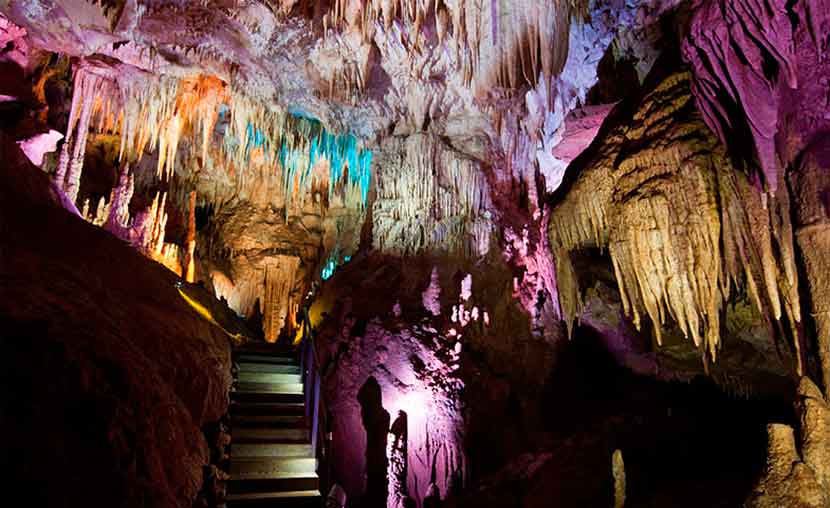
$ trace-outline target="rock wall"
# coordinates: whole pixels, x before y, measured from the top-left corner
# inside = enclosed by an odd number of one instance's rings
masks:
[[[209,463],[208,448],[200,427],[219,419],[226,411],[231,380],[229,338],[223,331],[206,321],[184,302],[175,286],[176,276],[104,231],[67,212],[59,203],[62,196],[41,171],[29,164],[17,147],[2,133],[0,176],[0,232],[4,240],[0,249],[0,367],[2,386],[0,429],[8,439],[0,464],[10,485],[27,497],[27,506],[148,506],[189,508],[202,484],[202,466]],[[233,319],[206,293],[197,287],[183,289],[213,312],[215,318],[234,334]]]
[[[312,309],[312,316],[319,315],[321,302],[330,302],[329,314],[317,342],[325,367],[325,398],[333,422],[332,465],[335,481],[343,485],[356,505],[371,507],[395,506],[386,503],[410,498],[420,506],[431,490],[443,498],[465,486],[469,467],[464,449],[463,382],[459,375],[460,355],[467,338],[456,312],[454,325],[445,305],[442,317],[425,318],[430,314],[423,306],[420,292],[430,284],[430,276],[421,263],[401,272],[400,261],[374,256],[369,259],[355,259],[323,287],[320,300]],[[396,302],[380,289],[392,283],[400,289]],[[480,311],[476,309],[476,326],[482,326]],[[451,290],[457,296],[458,287]]]

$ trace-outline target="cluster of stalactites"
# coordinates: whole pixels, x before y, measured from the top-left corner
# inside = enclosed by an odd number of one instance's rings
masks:
[[[279,161],[282,168],[286,192],[286,202],[290,203],[293,195],[301,202],[314,186],[327,187],[329,200],[337,188],[342,189],[346,207],[362,209],[366,206],[371,179],[372,152],[361,147],[356,137],[350,134],[337,135],[327,132],[319,123],[305,119],[292,118],[291,122],[297,127],[290,131],[291,135],[283,138],[279,153]],[[321,175],[322,171],[314,171],[321,168],[328,168],[328,179]]]
[[[175,169],[176,158],[182,137],[188,135],[193,137],[192,145],[199,146],[202,159],[206,159],[212,136],[217,120],[220,106],[227,101],[227,92],[224,83],[216,77],[209,76],[181,79],[165,76],[152,77],[144,76],[140,79],[119,80],[122,110],[120,131],[121,135],[120,157],[135,160],[141,157],[148,146],[158,150],[157,177],[169,179]]]
[[[788,217],[788,203],[781,200],[766,202],[745,175],[736,171],[695,110],[689,90],[689,73],[679,73],[668,78],[646,97],[627,128],[617,128],[609,134],[598,156],[589,164],[551,215],[549,231],[552,251],[556,253],[561,306],[570,322],[580,314],[581,301],[568,252],[587,247],[608,248],[625,310],[639,329],[644,313],[652,320],[658,344],[662,339],[662,329],[669,317],[714,361],[720,346],[720,319],[732,288],[743,287],[761,313],[779,320],[786,313],[796,348],[801,351],[796,328],[800,320],[797,279],[793,253],[793,239]],[[800,351],[798,369],[802,369]]]
[[[514,90],[526,84],[533,87],[541,77],[547,81],[561,70],[567,58],[569,27],[572,16],[584,17],[589,3],[584,0],[555,0],[544,2],[533,0],[496,0],[485,2],[478,0],[373,0],[364,2],[355,0],[336,0],[323,20],[325,30],[330,26],[362,31],[365,40],[371,39],[375,27],[382,27],[388,32],[394,23],[398,23],[402,30],[408,30],[416,48],[429,41],[447,42],[450,49],[454,51],[466,83],[483,93],[494,87]]]
[[[328,189],[329,200],[335,191],[342,191],[345,205],[359,210],[365,208],[371,179],[371,151],[364,149],[361,142],[352,134],[336,135],[328,132],[319,122],[290,115],[283,108],[269,107],[261,101],[230,89],[218,78],[209,76],[181,79],[171,77],[128,74],[109,81],[79,71],[72,120],[99,131],[119,132],[121,137],[120,158],[126,161],[138,161],[148,151],[158,151],[157,176],[168,180],[173,175],[178,159],[185,157],[187,167],[223,166],[233,173],[241,173],[240,169],[259,164],[272,168],[275,175],[282,176],[286,203],[290,205],[293,198],[299,207],[315,189]],[[189,141],[184,146],[195,149],[180,151],[183,140]],[[226,126],[222,133],[217,131],[219,122]],[[225,136],[220,143],[213,136]],[[61,166],[71,167],[68,161]],[[80,126],[78,132],[87,132]]]
[[[402,141],[394,141],[383,150],[391,156],[382,162],[381,176],[377,180],[377,194],[372,214],[374,247],[380,251],[399,254],[415,254],[425,252],[444,252],[478,256],[486,255],[489,249],[491,226],[488,213],[489,197],[486,181],[477,161],[465,157],[444,145],[440,139],[430,135],[413,135]]]
[[[240,315],[249,316],[254,312],[257,303],[263,320],[263,330],[266,341],[275,342],[284,330],[289,335],[297,328],[295,317],[299,308],[301,294],[294,289],[300,264],[300,257],[284,255],[271,256],[263,265],[242,276],[238,276],[235,281],[230,279],[220,271],[213,271],[210,275],[218,298],[224,298],[230,307],[237,311]]]

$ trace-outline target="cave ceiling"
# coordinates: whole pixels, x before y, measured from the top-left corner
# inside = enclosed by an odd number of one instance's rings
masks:
[[[661,329],[671,320],[708,361],[716,361],[721,348],[722,316],[729,301],[746,296],[794,350],[797,372],[810,368],[810,325],[825,339],[828,320],[820,298],[800,298],[803,288],[823,294],[828,286],[819,274],[827,260],[811,254],[824,240],[820,203],[790,203],[793,187],[818,188],[828,119],[826,63],[821,54],[829,24],[819,1],[535,0],[370,0],[305,1],[179,0],[0,0],[3,58],[17,62],[36,84],[34,103],[42,103],[33,130],[51,134],[20,141],[65,194],[67,208],[126,241],[190,281],[202,280],[241,316],[259,320],[268,340],[289,332],[306,291],[361,252],[507,264],[513,274],[513,295],[538,333],[560,335],[562,321],[579,322],[585,296],[568,259],[587,249],[608,250],[603,262],[613,267],[621,308],[638,329],[643,321],[656,323],[656,342],[662,342]],[[50,104],[43,85],[61,75],[67,91],[63,106]],[[36,148],[51,143],[58,149],[45,163]],[[48,123],[48,108],[63,111],[60,121]],[[94,183],[103,166],[108,186]],[[806,314],[817,315],[816,324],[804,323]],[[830,372],[829,354],[820,370]]]

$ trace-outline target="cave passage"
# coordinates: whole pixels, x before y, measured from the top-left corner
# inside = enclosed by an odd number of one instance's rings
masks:
[[[266,508],[542,508],[830,508],[830,58],[830,0],[244,0],[8,0],[0,2],[0,434],[7,438],[0,459],[10,492],[24,491],[31,507]]]

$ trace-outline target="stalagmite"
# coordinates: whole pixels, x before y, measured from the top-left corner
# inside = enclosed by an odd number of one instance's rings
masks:
[[[612,473],[614,480],[614,508],[624,508],[626,499],[626,480],[625,469],[622,452],[617,448],[612,455]]]
[[[89,207],[89,199],[85,200],[82,215],[83,218],[89,222],[97,226],[103,226],[110,214],[110,205],[102,195],[98,202],[94,215],[93,216]]]
[[[830,392],[830,254],[830,213],[826,201],[830,187],[826,173],[827,163],[830,159],[830,142],[826,138],[809,147],[803,155],[800,166],[788,175],[790,185],[796,196],[794,200],[795,236],[803,262],[807,285],[810,293],[809,301],[815,326],[821,370],[821,382],[825,394]]]
[[[72,137],[75,131],[78,116],[80,115],[80,111],[82,99],[82,88],[80,84],[82,80],[83,74],[81,69],[76,69],[74,78],[73,93],[67,130],[65,135],[60,154],[57,169],[54,177],[56,185],[63,190],[65,185],[65,181],[71,158],[70,153],[70,149],[71,141],[75,141]]]
[[[406,508],[408,495],[407,478],[407,465],[408,423],[407,414],[400,410],[387,435],[387,449],[388,471],[387,475],[389,483],[386,508]]]
[[[110,208],[107,220],[107,226],[111,225],[118,228],[124,229],[130,227],[129,204],[133,195],[135,186],[133,176],[128,165],[124,165],[121,171],[117,185],[113,189],[110,196]]]
[[[430,282],[427,288],[422,293],[422,303],[425,309],[430,312],[434,316],[438,316],[441,314],[440,295],[441,290],[439,276],[437,268],[434,267],[431,273]]]

